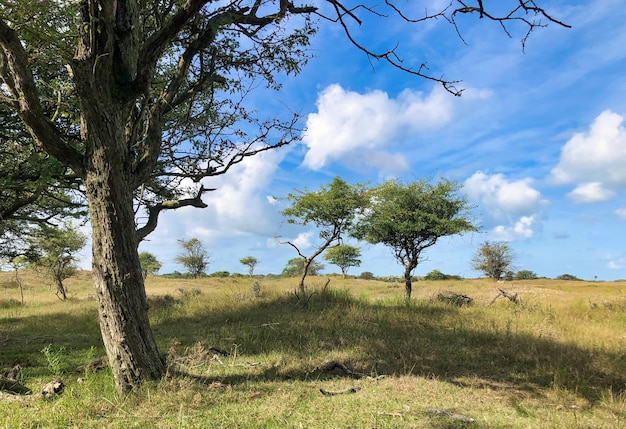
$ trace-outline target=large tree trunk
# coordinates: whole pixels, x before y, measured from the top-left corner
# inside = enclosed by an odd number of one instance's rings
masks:
[[[132,187],[128,165],[128,152],[124,150],[123,125],[112,110],[99,121],[90,121],[89,140],[90,147],[85,176],[85,185],[89,206],[92,228],[92,266],[98,306],[101,333],[118,390],[125,393],[140,384],[144,379],[160,379],[165,372],[165,362],[158,349],[148,318],[148,306],[138,252],[133,208]]]

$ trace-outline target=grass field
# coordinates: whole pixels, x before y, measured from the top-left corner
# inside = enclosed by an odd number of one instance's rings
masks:
[[[490,305],[497,293],[496,284],[487,280],[415,282],[413,301],[405,304],[402,284],[334,277],[324,290],[325,278],[310,278],[311,298],[307,306],[297,305],[292,293],[297,279],[260,279],[260,297],[252,291],[253,278],[214,278],[179,280],[152,277],[147,280],[151,320],[162,351],[168,354],[169,375],[161,381],[146,383],[141,389],[126,396],[117,395],[109,370],[77,374],[74,369],[103,355],[89,273],[81,273],[68,281],[70,299],[61,303],[34,274],[23,273],[25,305],[20,304],[20,295],[11,273],[0,273],[0,368],[21,364],[20,381],[36,392],[53,377],[61,377],[67,388],[58,398],[0,396],[0,427],[20,428],[448,428],[626,428],[626,282],[592,282],[541,280],[512,282],[499,285],[522,296],[518,306],[503,298]],[[452,291],[474,297],[472,307],[458,307],[434,299],[441,291]],[[369,377],[359,377],[324,366],[332,360]],[[338,391],[353,388],[357,392],[326,396],[319,390]],[[211,347],[229,352],[225,357]]]

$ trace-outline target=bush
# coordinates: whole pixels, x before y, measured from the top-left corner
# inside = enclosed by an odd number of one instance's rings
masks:
[[[360,279],[369,280],[373,280],[375,277],[372,272],[366,271],[364,272],[362,272],[359,276]]]
[[[538,277],[536,273],[532,271],[528,270],[521,270],[516,273],[514,278],[516,279],[514,280],[530,280],[537,279]]]
[[[424,280],[461,280],[462,278],[461,276],[455,275],[450,275],[442,273],[440,270],[434,270],[430,272],[424,277]]]
[[[581,279],[576,277],[576,276],[569,274],[563,274],[556,277],[557,280],[576,281],[581,281]]]
[[[230,272],[226,271],[218,271],[209,275],[209,277],[213,277],[224,278],[230,277]]]

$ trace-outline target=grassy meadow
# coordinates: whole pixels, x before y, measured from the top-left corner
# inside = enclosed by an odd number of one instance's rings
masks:
[[[404,303],[402,283],[332,277],[327,289],[325,277],[309,278],[311,297],[307,306],[298,305],[293,294],[297,279],[208,278],[193,280],[149,277],[146,284],[151,306],[150,317],[162,351],[168,355],[168,376],[158,382],[149,382],[130,395],[117,395],[109,369],[76,374],[76,368],[104,355],[89,272],[68,280],[68,300],[62,303],[34,273],[21,273],[24,286],[24,306],[12,273],[0,273],[0,368],[22,365],[19,380],[36,393],[48,381],[58,376],[67,385],[63,394],[49,401],[36,394],[24,397],[0,393],[0,428],[483,428],[626,428],[626,282],[595,282],[542,280],[518,281],[497,285],[488,280],[416,281],[411,304]],[[474,297],[474,306],[460,307],[435,299],[444,290]],[[521,294],[520,306],[502,298],[492,303],[498,286]],[[340,362],[358,375],[326,367],[328,361]],[[335,392],[353,388],[357,392],[323,396],[319,389]],[[260,283],[260,294],[252,288],[254,280]]]

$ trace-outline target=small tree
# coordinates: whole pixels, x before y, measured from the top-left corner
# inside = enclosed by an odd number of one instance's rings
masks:
[[[508,244],[503,242],[493,242],[485,241],[479,248],[477,253],[472,260],[472,269],[483,272],[486,276],[498,281],[506,271],[510,271],[514,256],[512,251]]]
[[[289,260],[286,265],[281,274],[281,276],[286,277],[291,277],[302,276],[304,272],[306,262],[304,258],[297,257]],[[308,267],[308,275],[317,276],[322,269],[324,269],[324,265],[316,261],[312,261]]]
[[[288,195],[286,199],[293,204],[281,212],[288,219],[288,223],[303,225],[312,224],[320,230],[319,234],[320,242],[311,256],[305,256],[293,242],[285,242],[296,250],[304,262],[304,266],[298,287],[303,296],[305,292],[305,278],[310,272],[311,265],[316,257],[333,244],[339,242],[343,234],[347,232],[353,227],[355,219],[365,208],[368,202],[364,186],[359,184],[353,186],[337,177],[326,187],[322,186],[318,191],[299,191]]]
[[[353,234],[357,239],[364,239],[372,244],[382,243],[391,248],[396,259],[404,268],[406,298],[410,299],[412,288],[412,273],[422,259],[422,252],[435,244],[441,237],[459,234],[470,231],[476,231],[477,227],[470,222],[468,212],[470,208],[465,197],[457,194],[461,187],[457,183],[445,180],[432,184],[422,180],[405,185],[397,181],[392,180],[372,190],[372,206],[364,214]]]
[[[58,228],[41,225],[38,231],[33,238],[33,244],[41,253],[33,265],[42,268],[48,277],[53,281],[56,286],[56,295],[62,300],[66,300],[67,296],[67,291],[63,281],[75,274],[77,268],[76,263],[80,260],[75,254],[86,245],[86,236],[76,229],[70,223]]]
[[[179,239],[178,241],[183,249],[184,253],[176,257],[175,261],[186,268],[192,277],[196,278],[205,272],[209,264],[209,255],[201,241],[195,237],[189,240]]]
[[[144,280],[147,278],[148,274],[156,275],[161,268],[162,264],[156,257],[156,256],[148,252],[144,251],[139,253],[139,257],[143,276]]]
[[[328,248],[323,257],[323,258],[331,263],[340,267],[342,273],[342,277],[345,278],[349,267],[359,267],[361,263],[360,257],[361,253],[360,248],[354,246],[343,244]]]
[[[259,261],[255,257],[251,256],[248,256],[241,259],[240,258],[240,263],[248,267],[248,273],[251,278],[254,274],[254,270]]]

